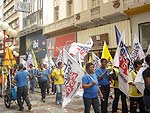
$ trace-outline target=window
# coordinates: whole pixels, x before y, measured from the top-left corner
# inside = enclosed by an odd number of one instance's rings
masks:
[[[96,7],[100,5],[99,0],[92,0],[92,8]]]
[[[107,3],[115,0],[103,0],[103,3]]]
[[[58,6],[54,8],[54,18],[56,22],[59,18],[59,7]]]
[[[19,27],[19,18],[16,19],[10,23],[10,25],[13,29],[17,29],[15,28]]]
[[[67,0],[67,16],[72,16],[73,14],[73,5],[72,0]]]
[[[140,36],[141,43],[144,50],[146,50],[150,44],[150,40],[149,35],[150,37],[150,31],[149,33],[150,29],[150,22],[145,23],[139,24]]]

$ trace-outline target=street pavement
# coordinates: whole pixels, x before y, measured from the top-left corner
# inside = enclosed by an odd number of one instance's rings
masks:
[[[29,95],[31,102],[32,106],[32,110],[30,111],[27,110],[27,107],[25,102],[24,105],[24,109],[25,107],[24,111],[18,111],[18,107],[16,103],[14,102],[12,102],[10,107],[9,109],[5,107],[4,103],[3,98],[0,98],[0,113],[83,113],[84,111],[84,109],[82,97],[76,97],[63,109],[62,110],[61,105],[56,105],[55,100],[55,95],[47,95],[46,97],[46,101],[44,104],[41,100],[41,97],[40,92],[39,92],[35,91],[37,92],[31,93]],[[94,113],[93,108],[91,108],[91,113]],[[120,113],[122,112],[117,112]]]

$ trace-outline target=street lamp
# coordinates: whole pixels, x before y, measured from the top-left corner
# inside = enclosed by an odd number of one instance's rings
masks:
[[[3,60],[5,57],[5,52],[6,46],[6,42],[10,42],[13,43],[13,38],[16,38],[17,36],[17,31],[13,30],[15,29],[10,28],[10,27],[7,22],[1,22],[0,24],[0,28],[2,31],[0,33],[0,40],[3,41],[3,46],[2,44],[3,48],[2,46],[3,52]]]

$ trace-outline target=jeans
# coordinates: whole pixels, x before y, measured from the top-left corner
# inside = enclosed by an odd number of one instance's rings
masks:
[[[46,94],[47,82],[48,81],[40,81],[39,84],[39,86],[41,90],[42,99],[45,99]]]
[[[103,95],[104,100],[105,101],[101,100],[101,113],[107,113],[108,99],[110,91],[110,85],[105,85],[107,86],[101,86],[100,89]]]
[[[31,80],[30,78],[30,90],[33,91],[34,91],[35,79],[36,78],[32,78]]]
[[[139,107],[140,113],[145,113],[145,108],[143,100],[143,97],[133,98],[135,97],[130,97],[130,113],[138,113],[136,112],[137,108],[137,104]]]
[[[23,109],[23,104],[21,98],[22,96],[25,101],[28,107],[30,104],[31,106],[30,101],[28,95],[28,91],[26,86],[18,88],[17,89],[17,99],[18,105],[20,109]]]
[[[90,113],[91,104],[93,106],[94,110],[95,113],[100,113],[99,105],[99,101],[98,97],[94,98],[89,98],[83,97],[84,105],[85,106],[84,113]]]
[[[62,102],[62,86],[64,85],[60,84],[56,84],[56,102],[60,102],[58,103]]]
[[[112,113],[117,112],[118,105],[119,99],[120,95],[121,96],[122,108],[122,113],[128,113],[128,111],[126,99],[126,95],[121,91],[120,90],[119,88],[114,88],[114,99],[112,107]]]

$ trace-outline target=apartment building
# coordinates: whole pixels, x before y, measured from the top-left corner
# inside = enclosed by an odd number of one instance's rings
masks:
[[[139,38],[142,45],[144,49],[148,48],[148,46],[150,43],[149,35],[150,35],[148,31],[150,30],[150,1],[148,0],[52,0],[49,2],[45,2],[48,3],[44,5],[43,10],[47,11],[45,14],[43,12],[43,17],[49,17],[49,21],[43,21],[45,22],[43,30],[43,34],[48,36],[49,38],[47,42],[48,53],[54,55],[54,57],[57,56],[58,51],[63,47],[67,48],[70,43],[74,41],[84,43],[90,38],[91,36],[94,41],[94,45],[92,49],[92,51],[96,52],[100,56],[99,50],[102,50],[103,43],[104,39],[107,43],[112,54],[114,53],[116,46],[117,48],[114,26],[116,25],[121,33],[125,31],[126,39],[126,43],[129,48],[131,47],[133,38],[135,33]],[[46,9],[51,9],[49,11]]]

